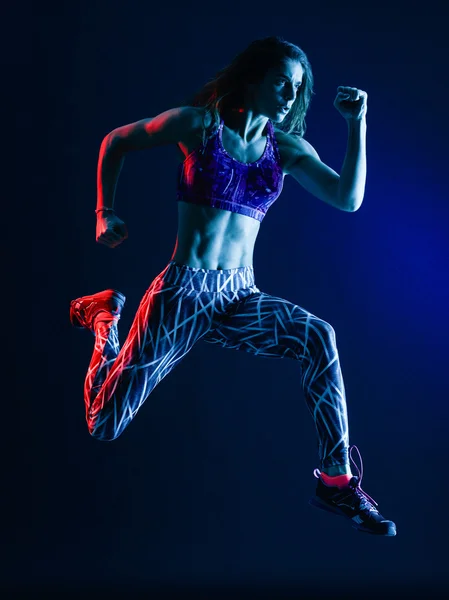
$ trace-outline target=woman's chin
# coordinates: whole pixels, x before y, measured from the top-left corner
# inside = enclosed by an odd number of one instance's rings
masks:
[[[276,112],[274,116],[271,120],[277,123],[282,123],[284,120],[287,114]]]

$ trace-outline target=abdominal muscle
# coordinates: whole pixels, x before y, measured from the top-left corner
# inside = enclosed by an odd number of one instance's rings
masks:
[[[253,218],[240,214],[211,207],[206,207],[178,201],[178,234],[175,248],[172,258],[175,262],[195,268],[201,268],[211,270],[219,270],[250,266],[253,262],[253,252],[255,243],[260,227],[260,222]]]

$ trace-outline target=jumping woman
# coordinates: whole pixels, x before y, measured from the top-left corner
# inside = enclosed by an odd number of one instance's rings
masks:
[[[115,213],[114,202],[117,182],[126,153],[174,143],[183,154],[177,181],[178,233],[171,261],[152,282],[141,301],[127,337],[120,349],[117,325],[126,298],[122,293],[111,289],[73,300],[69,306],[72,325],[90,330],[95,336],[94,350],[85,381],[84,394],[88,432],[98,440],[115,440],[128,426],[157,384],[174,368],[197,342],[202,341],[252,353],[261,357],[287,357],[298,361],[298,379],[317,432],[320,468],[313,471],[318,483],[309,504],[347,518],[358,531],[394,537],[397,526],[379,513],[376,502],[362,489],[363,463],[360,472],[350,452],[357,446],[349,446],[347,405],[333,326],[297,305],[263,292],[256,286],[252,255],[262,220],[281,193],[285,175],[289,175],[315,197],[340,210],[354,213],[363,201],[366,176],[366,128],[367,94],[359,88],[340,86],[333,104],[348,124],[347,149],[340,175],[321,161],[315,149],[304,138],[305,118],[313,91],[313,73],[305,52],[277,35],[253,41],[184,105],[113,130],[103,139],[99,154],[97,181],[96,242],[115,249],[127,236],[126,224]],[[350,458],[358,470],[358,475],[351,474]]]

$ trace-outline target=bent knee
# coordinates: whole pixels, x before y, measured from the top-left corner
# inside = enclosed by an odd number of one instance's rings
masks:
[[[325,346],[334,345],[336,344],[336,334],[335,330],[331,324],[321,319],[315,319],[310,325],[310,326],[315,338],[321,341]]]
[[[119,437],[122,431],[118,430],[109,430],[105,428],[94,428],[89,430],[90,436],[97,440],[107,442],[113,441]]]

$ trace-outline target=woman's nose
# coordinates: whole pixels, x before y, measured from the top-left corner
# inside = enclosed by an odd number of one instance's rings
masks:
[[[286,100],[289,100],[295,98],[295,90],[293,86],[287,87],[286,85],[284,92],[284,96]]]

